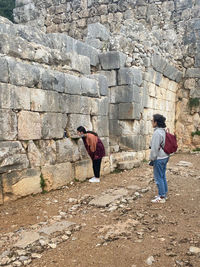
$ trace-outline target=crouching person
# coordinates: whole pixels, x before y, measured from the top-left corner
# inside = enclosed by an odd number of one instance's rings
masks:
[[[90,179],[89,178],[89,182],[100,182],[100,175],[101,163],[102,159],[105,155],[105,150],[104,146],[102,142],[98,136],[97,133],[90,131],[86,131],[86,130],[83,126],[79,126],[77,129],[77,134],[82,137],[85,147],[88,153],[91,158],[93,163],[93,167],[94,177]]]

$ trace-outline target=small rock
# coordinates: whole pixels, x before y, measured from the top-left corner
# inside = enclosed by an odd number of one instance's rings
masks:
[[[76,237],[72,237],[72,241],[74,241],[78,239]]]
[[[18,261],[16,261],[12,263],[14,267],[22,266],[22,262]]]
[[[148,265],[152,265],[153,262],[155,262],[155,260],[153,256],[151,256],[147,258],[146,263]]]
[[[63,235],[62,238],[64,241],[68,240],[70,238],[66,235]]]
[[[192,246],[189,248],[189,250],[190,252],[195,254],[200,253],[200,248]]]
[[[53,243],[52,244],[48,244],[50,248],[55,249],[57,246],[57,244]]]
[[[28,265],[33,261],[30,259],[27,260],[23,262],[24,265]]]
[[[28,258],[27,256],[20,256],[19,260],[21,261],[25,261],[29,259]]]
[[[32,253],[31,256],[33,258],[37,258],[39,259],[43,256],[41,254],[37,253]]]
[[[176,164],[177,166],[190,167],[193,165],[191,162],[183,161],[181,161]]]

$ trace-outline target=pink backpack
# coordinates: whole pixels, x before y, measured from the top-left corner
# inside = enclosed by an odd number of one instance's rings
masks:
[[[166,152],[164,153],[171,154],[176,152],[178,147],[177,143],[176,136],[168,132],[170,131],[166,130],[166,133],[165,144],[163,148],[163,150]]]

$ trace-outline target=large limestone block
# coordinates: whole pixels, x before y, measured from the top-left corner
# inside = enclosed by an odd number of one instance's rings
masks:
[[[89,78],[84,77],[82,78],[81,79],[81,94],[87,96],[95,97],[99,97],[99,87],[97,81],[93,79],[89,79]]]
[[[110,89],[110,103],[125,103],[136,102],[140,102],[140,87],[139,87],[136,85],[124,85],[126,86],[122,86],[112,87]]]
[[[90,114],[91,110],[91,98],[90,98],[86,96],[72,95],[68,95],[70,96],[66,97],[66,102],[68,103],[69,113],[74,114]]]
[[[80,41],[76,41],[76,52],[80,55],[87,56],[90,60],[90,64],[93,66],[97,66],[99,63],[98,50]]]
[[[110,119],[109,122],[109,135],[112,136],[117,137],[115,136],[120,136],[121,134],[120,135],[119,121],[116,119]]]
[[[109,70],[118,69],[124,67],[126,60],[126,58],[127,56],[121,52],[112,51],[110,52],[101,53],[99,56],[101,65],[104,70]]]
[[[118,116],[119,110],[119,105],[117,104],[109,104],[109,119],[113,119],[117,120],[119,115]]]
[[[95,132],[97,132],[99,136],[109,136],[109,128],[108,117],[106,116],[94,116],[92,119],[93,128]]]
[[[139,120],[141,117],[142,108],[141,110],[141,104],[135,103],[120,103],[119,106],[119,119],[122,120],[130,120],[134,119]]]
[[[155,70],[159,72],[163,73],[167,63],[160,55],[155,54],[155,55],[152,56],[152,65]]]
[[[81,81],[79,77],[68,74],[65,74],[65,88],[64,92],[69,94],[73,94],[74,96],[74,94],[79,95],[81,94]]]
[[[120,141],[122,144],[129,148],[131,148],[135,150],[136,151],[142,150],[146,148],[146,143],[145,136],[139,135],[131,135],[129,136],[121,136]]]
[[[186,77],[193,78],[200,78],[200,68],[188,68],[186,72]]]
[[[30,93],[31,89],[26,87],[23,87],[11,86],[11,108],[16,109],[30,110]]]
[[[41,72],[41,88],[45,90],[53,90],[59,92],[64,92],[65,90],[65,74],[57,71],[50,70],[46,70],[42,69]]]
[[[8,82],[9,76],[8,63],[5,57],[1,56],[0,57],[0,82],[6,82],[4,83]]]
[[[8,59],[8,65],[10,77],[10,83],[14,85],[20,86],[31,87],[37,87],[38,84],[40,79],[40,69],[37,67],[30,64],[27,64],[15,61],[13,59],[9,58]]]
[[[51,43],[51,47],[55,49],[58,49],[66,53],[67,52],[76,52],[76,45],[77,41],[71,37],[63,33],[49,33],[45,35],[49,38]]]
[[[62,138],[64,134],[64,130],[67,124],[67,115],[59,113],[46,113],[41,115],[42,131],[42,137],[43,139],[47,139]]]
[[[99,88],[100,94],[102,96],[107,96],[108,94],[108,80],[106,76],[104,75],[98,74],[94,74],[92,75],[87,76],[96,80],[97,80]]]
[[[20,142],[16,141],[12,142],[7,141],[5,142],[0,142],[0,173],[6,172],[12,170],[18,170],[27,168],[29,164],[28,157],[27,159],[26,153]]]
[[[67,54],[63,56],[65,56],[65,61],[63,61],[63,65],[65,63],[71,67],[71,70],[77,71],[84,74],[90,74],[90,61],[89,57],[81,55],[79,55],[75,53],[67,53]]]
[[[72,166],[72,164],[68,162],[59,164],[53,165],[47,165],[42,167],[42,175],[46,185],[44,189],[48,191],[60,188],[66,185],[72,181],[73,181],[74,177],[74,172]]]
[[[169,64],[167,64],[164,69],[163,74],[165,76],[170,79],[175,81],[180,82],[182,78],[182,73],[179,71],[173,66]]]
[[[11,107],[11,92],[10,85],[5,83],[0,83],[0,108],[5,109],[10,109]]]
[[[88,38],[99,39],[102,41],[108,41],[110,36],[110,34],[106,27],[101,24],[97,22],[98,23],[93,23],[88,25]]]
[[[108,102],[108,97],[104,97],[100,99],[94,98],[91,99],[91,115],[96,115],[107,116],[108,114],[109,103]]]
[[[27,169],[23,171],[20,171],[8,173],[2,175],[3,184],[4,192],[4,201],[7,201],[11,199],[15,199],[32,194],[36,194],[41,192],[42,190],[40,184],[41,177],[40,179],[41,172],[39,168],[37,169]]]
[[[88,158],[86,159],[90,158],[87,152],[83,142],[82,138],[80,138],[77,143],[78,145],[78,149],[80,154],[80,158],[83,159],[85,159]]]
[[[56,142],[53,140],[39,140],[34,142],[39,151],[41,155],[41,165],[52,165],[56,163]]]
[[[28,142],[28,156],[30,163],[30,164],[32,168],[41,166],[41,157],[42,157],[40,152],[39,150],[33,141],[32,140]]]
[[[117,84],[117,71],[115,70],[107,71],[103,71],[103,70],[97,73],[101,74],[107,78],[108,83],[108,87],[116,86]]]
[[[70,114],[68,117],[68,119],[67,130],[71,138],[72,137],[77,137],[77,128],[80,126],[82,126],[86,128],[86,130],[92,130],[92,124],[90,119],[90,115],[76,114]]]
[[[41,119],[39,113],[26,111],[20,111],[18,115],[18,136],[19,140],[32,140],[41,139],[42,135],[41,134]]]
[[[133,67],[131,68],[121,68],[118,72],[118,85],[128,85],[135,84],[139,86],[141,86],[143,79],[142,75],[142,71],[140,69]]]
[[[92,161],[90,159],[86,159],[84,160],[80,160],[82,161],[75,162],[75,178],[78,180],[83,181],[87,178],[90,178],[94,176],[94,175],[92,167]]]
[[[66,114],[69,110],[69,106],[68,102],[67,95],[63,95],[57,92],[50,91],[46,91],[41,89],[31,89],[31,97],[30,95],[31,101],[31,109],[32,111],[49,112],[66,112]]]
[[[17,118],[16,113],[11,110],[1,109],[0,110],[0,141],[3,140],[15,140],[17,135]]]
[[[69,162],[73,162],[79,160],[81,155],[78,149],[78,147],[76,143],[72,140],[68,138],[63,138],[65,139],[56,141],[56,159],[58,163]]]

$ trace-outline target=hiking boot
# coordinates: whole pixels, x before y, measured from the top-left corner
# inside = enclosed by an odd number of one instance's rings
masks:
[[[153,203],[165,203],[166,202],[165,198],[160,198],[162,197],[158,196],[150,201]]]

